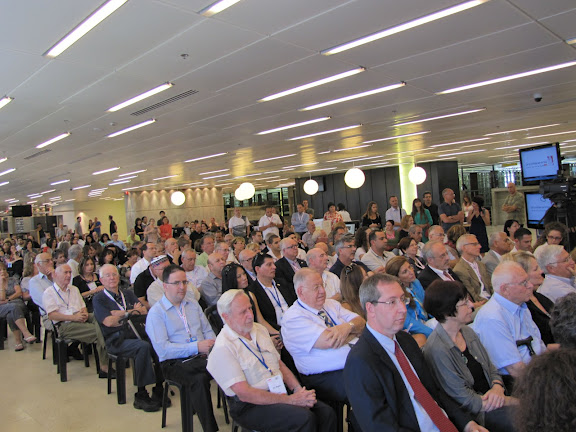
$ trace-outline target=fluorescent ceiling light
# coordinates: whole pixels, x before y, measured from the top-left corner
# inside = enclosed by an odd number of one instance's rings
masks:
[[[72,188],[72,190],[77,190],[91,187],[91,185],[83,185],[81,186],[80,186]]]
[[[357,168],[358,168],[374,166],[381,166],[386,165],[389,163],[387,162],[377,162],[379,163],[374,163],[359,165],[354,166]]]
[[[323,117],[311,120],[298,123],[280,127],[274,129],[262,131],[255,134],[257,135],[263,135],[272,133],[284,130],[311,124],[324,121],[331,119],[331,117],[327,116],[328,117]]]
[[[363,157],[359,158],[355,158],[345,159],[338,162],[340,163],[351,163],[359,161],[366,160],[377,159],[382,157],[382,155],[378,155],[380,156]]]
[[[20,201],[21,200],[16,199],[11,201],[10,200],[9,204],[13,204]]]
[[[486,151],[482,149],[480,150],[475,150],[460,152],[445,154],[440,155],[440,157],[444,158],[445,157],[460,155],[467,154],[482,152]]]
[[[51,189],[51,190],[44,191],[39,194],[43,194],[41,195],[46,194],[51,193],[55,191],[55,189]]]
[[[230,174],[221,174],[219,175],[212,176],[206,177],[204,177],[203,180],[205,180],[224,177],[230,176]]]
[[[239,2],[241,0],[220,0],[215,2],[209,6],[203,9],[199,13],[206,17],[210,17],[216,14],[221,12]]]
[[[548,125],[547,125],[532,127],[520,129],[511,130],[486,134],[483,136],[490,136],[494,135],[512,133],[516,132],[525,131],[536,129],[551,127],[555,126],[559,126],[561,124],[550,124]]]
[[[118,131],[108,135],[107,137],[110,138],[115,137],[120,135],[137,129],[151,124],[156,122],[156,119],[153,118],[148,120],[129,127]]]
[[[219,170],[211,171],[200,173],[197,175],[202,175],[213,174],[223,172],[229,171],[231,169],[223,169]]]
[[[2,172],[0,172],[0,176],[2,176],[10,173],[15,171],[16,170],[15,168],[11,168],[11,169],[6,170]]]
[[[450,114],[427,118],[400,123],[390,126],[393,127],[398,127],[407,125],[429,121],[446,118],[464,115],[479,112],[486,110],[486,108],[482,108],[480,109],[476,109]]]
[[[306,171],[308,172],[316,172],[330,170],[335,170],[338,168],[336,167],[330,167],[326,168],[311,170]]]
[[[61,134],[49,140],[37,145],[36,148],[40,149],[60,140],[67,137],[71,135],[70,131],[65,133]]]
[[[108,189],[107,187],[103,187],[103,188],[94,189],[90,192],[95,192],[107,190]]]
[[[448,146],[458,144],[473,142],[488,140],[490,138],[480,138],[476,139],[473,139],[460,141],[445,143],[435,145],[429,146],[433,148],[437,147]]]
[[[6,157],[2,157],[4,158],[0,158],[0,163],[4,162],[9,158]]]
[[[14,198],[9,199],[5,200],[5,202],[15,201],[17,199]]]
[[[56,185],[65,183],[70,182],[70,179],[66,179],[62,180],[50,183],[50,185]]]
[[[145,92],[126,101],[112,107],[107,110],[109,112],[115,112],[130,105],[152,96],[170,88],[174,85],[170,82],[166,82],[166,83]]]
[[[95,172],[92,173],[92,175],[97,175],[113,171],[120,169],[120,167],[114,167],[112,168],[111,168]]]
[[[285,158],[292,157],[296,156],[298,154],[290,154],[286,155],[274,157],[258,160],[253,161],[253,163],[258,163],[273,160]]]
[[[276,175],[278,176],[274,176],[259,178],[255,178],[252,180],[257,181],[261,181],[265,180],[276,179],[275,181],[279,181],[278,180],[280,176]]]
[[[217,185],[218,187],[227,186],[234,184],[235,183],[222,183],[224,184],[219,184]]]
[[[37,201],[28,201],[27,204],[32,204],[37,203]]]
[[[560,145],[562,146],[564,143],[572,142],[576,141],[576,139],[573,139],[569,140],[563,140]]]
[[[123,5],[128,0],[110,0],[96,10],[55,45],[51,48],[44,55],[51,58],[55,58],[67,49],[73,44],[96,26]]]
[[[329,151],[325,151],[317,153],[319,155],[327,154],[331,153],[331,150],[327,150]]]
[[[372,95],[399,88],[405,86],[406,84],[404,81],[399,83],[371,90],[347,96],[328,101],[313,105],[300,109],[300,111],[305,111],[312,110],[323,107],[344,102]]]
[[[113,186],[121,184],[123,184],[131,182],[131,180],[120,180],[122,181],[117,181],[109,184],[109,186]]]
[[[282,168],[284,169],[269,171],[262,173],[265,174],[269,174],[281,172],[287,171],[291,171],[295,169],[296,168]]]
[[[318,136],[347,130],[355,128],[362,126],[362,124],[355,124],[355,125],[324,131],[306,135],[291,138],[287,139],[287,141],[298,140],[306,138]]]
[[[64,201],[66,202],[74,201],[77,199],[71,198],[73,199],[68,199]]]
[[[309,163],[301,164],[289,166],[283,167],[286,169],[288,169],[300,167],[314,165],[319,164],[319,162],[313,162]]]
[[[567,134],[576,133],[576,130],[571,130],[573,131],[567,131],[554,133],[541,135],[526,137],[524,138],[527,139],[531,139],[545,137],[558,135]]]
[[[576,65],[576,61],[572,61],[570,62],[562,63],[560,64],[515,74],[476,83],[449,89],[436,93],[437,95],[446,94],[452,93],[488,85],[494,84],[507,81],[521,78],[538,74],[556,70],[569,67]]]
[[[184,161],[185,163],[198,161],[202,160],[216,157],[228,154],[225,152],[221,153],[219,153],[207,156],[200,157],[191,159]]]
[[[576,37],[574,38],[573,38],[565,40],[565,42],[568,44],[572,44],[570,45],[576,44]]]
[[[272,183],[278,182],[282,181],[285,181],[289,179],[287,178],[278,178],[274,180],[268,180],[265,182]]]
[[[9,182],[7,181],[3,182],[2,183],[1,181],[0,186],[3,186],[9,184]]]
[[[135,171],[123,174],[119,174],[118,177],[122,177],[131,175],[140,173],[148,171],[146,169],[142,169],[142,170]]]
[[[136,178],[139,176],[135,175],[133,176],[129,176],[123,177],[117,176],[120,178],[115,179],[114,182],[130,179]]]
[[[61,196],[57,196],[55,197],[51,197],[48,199],[52,201],[56,200],[60,200],[61,198]]]
[[[338,152],[352,150],[366,147],[370,147],[372,145],[370,144],[363,144],[365,145],[361,145],[347,148],[337,149],[333,150],[334,152]]]
[[[474,7],[486,2],[487,0],[472,0],[460,4],[437,12],[399,25],[352,41],[320,52],[325,55],[330,55],[342,52],[386,37],[445,17],[450,15],[455,14]]]
[[[262,102],[269,101],[302,91],[318,86],[341,79],[360,73],[365,71],[366,69],[362,67],[354,69],[322,79],[309,83],[290,89],[268,96],[261,99],[257,102]]]
[[[520,148],[533,146],[541,144],[545,144],[545,142],[541,142],[537,143],[531,143],[519,145],[504,147],[500,147],[492,149],[490,150],[509,150],[516,149]]]
[[[400,135],[389,137],[378,139],[366,141],[362,142],[365,144],[390,140],[413,136],[422,135],[428,133],[432,131],[427,131],[417,132],[413,133]]]
[[[178,176],[180,175],[170,175],[169,176],[159,177],[161,178],[156,178],[152,179],[155,180],[153,181],[166,179],[173,178]]]
[[[149,184],[137,186],[126,188],[122,189],[123,191],[135,189],[140,188],[146,187],[153,186],[157,185],[159,183],[152,183],[154,184]]]
[[[15,98],[8,97],[6,96],[1,99],[0,100],[0,109],[2,108],[11,102]]]

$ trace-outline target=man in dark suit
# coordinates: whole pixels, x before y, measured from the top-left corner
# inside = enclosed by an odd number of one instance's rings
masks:
[[[297,258],[298,252],[298,242],[291,238],[285,238],[280,243],[280,247],[283,257],[275,262],[276,270],[276,280],[294,288],[293,278],[295,274],[295,272],[307,266],[306,262]]]
[[[375,274],[363,282],[360,288],[360,300],[367,314],[367,326],[348,356],[344,370],[344,378],[347,395],[363,432],[410,431],[431,431],[454,432],[461,430],[468,432],[488,432],[476,423],[471,415],[467,413],[439,387],[429,371],[418,345],[410,335],[402,331],[407,309],[404,293],[397,278],[386,274]]]
[[[424,246],[423,251],[424,257],[428,263],[417,278],[425,289],[434,281],[438,279],[449,281],[449,280],[462,282],[459,278],[450,268],[450,258],[445,246],[441,241],[430,241]]]

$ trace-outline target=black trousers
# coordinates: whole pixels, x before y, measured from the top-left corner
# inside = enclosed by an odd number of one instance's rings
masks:
[[[232,417],[243,427],[262,432],[334,432],[336,429],[336,416],[332,408],[320,401],[311,409],[285,404],[259,405],[241,402],[236,396],[230,400],[229,406]]]
[[[151,384],[163,382],[162,374],[158,366],[158,361],[155,362],[156,368],[153,365],[152,361],[155,353],[149,342],[138,339],[125,339],[119,344],[107,343],[106,348],[109,353],[115,355],[119,355],[133,358],[135,370],[136,384],[139,388]]]
[[[187,387],[190,397],[191,404],[198,417],[204,432],[213,432],[218,431],[218,426],[214,417],[213,409],[210,391],[210,383],[211,377],[206,370],[207,359],[203,356],[190,359],[173,359],[164,361],[160,364],[165,378],[178,382]]]
[[[310,375],[305,375],[301,374],[301,380],[307,389],[315,389],[317,398],[326,401],[332,401],[347,402],[348,400],[344,385],[343,370],[338,370],[334,371],[326,372]]]

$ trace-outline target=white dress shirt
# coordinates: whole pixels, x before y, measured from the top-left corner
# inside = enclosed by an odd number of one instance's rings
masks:
[[[538,289],[539,293],[547,297],[554,302],[561,298],[570,293],[576,292],[576,288],[574,286],[574,282],[571,278],[567,278],[546,274],[545,278],[542,284]]]

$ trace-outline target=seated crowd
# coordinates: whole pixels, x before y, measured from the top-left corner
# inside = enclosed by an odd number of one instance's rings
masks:
[[[73,341],[67,353],[80,360],[79,342],[97,345],[100,378],[115,377],[115,370],[108,370],[108,354],[134,358],[135,408],[153,412],[161,409],[163,380],[177,381],[189,390],[189,403],[205,431],[218,431],[209,390],[212,378],[227,396],[232,417],[246,429],[264,431],[336,431],[337,411],[349,405],[349,430],[498,431],[558,429],[550,419],[531,418],[532,397],[558,411],[539,391],[555,399],[555,389],[547,382],[556,364],[575,370],[576,324],[575,256],[565,249],[567,227],[550,223],[533,251],[531,232],[514,221],[507,222],[504,231],[487,235],[463,228],[464,214],[447,188],[440,206],[433,204],[429,192],[415,201],[408,215],[393,195],[383,220],[374,201],[370,203],[354,236],[344,224],[351,219],[343,205],[329,203],[322,228],[314,225],[314,211],[305,200],[289,220],[283,220],[270,205],[254,227],[238,207],[227,223],[196,221],[173,227],[163,211],[158,219],[137,218],[126,243],[119,239],[116,224],[110,215],[110,237],[95,217],[85,235],[78,220],[73,233],[60,226],[52,235],[39,229],[34,236],[4,241],[0,266],[0,318],[6,318],[14,336],[17,352],[36,340],[33,324],[41,315],[44,326]],[[476,196],[467,217],[489,218]],[[575,409],[561,400],[558,406],[572,414]],[[570,398],[568,389],[552,379]]]

